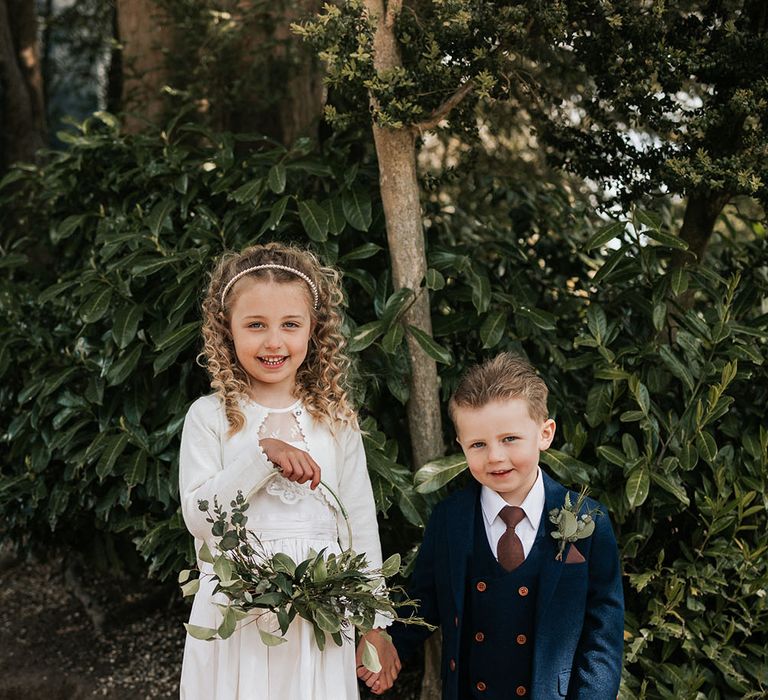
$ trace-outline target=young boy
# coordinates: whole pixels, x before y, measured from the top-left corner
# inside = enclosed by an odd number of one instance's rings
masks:
[[[547,416],[547,387],[529,363],[506,352],[466,373],[449,403],[449,411],[475,483],[436,506],[429,521],[408,590],[410,596],[422,602],[417,613],[442,630],[442,679],[444,700],[472,698],[554,700],[564,697],[574,700],[613,700],[617,695],[621,674],[623,639],[623,595],[617,546],[606,509],[590,499],[581,510],[599,508],[592,535],[566,545],[561,557],[549,511],[564,508],[567,489],[542,472],[538,464],[539,452],[549,447],[555,434],[555,422]],[[395,625],[391,632],[399,655],[406,659],[429,634],[423,627]]]

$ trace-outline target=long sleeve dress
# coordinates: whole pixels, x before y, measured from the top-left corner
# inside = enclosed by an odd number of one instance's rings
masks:
[[[223,406],[215,395],[200,398],[190,407],[183,430],[180,458],[180,493],[185,524],[194,536],[197,552],[204,540],[213,545],[210,524],[198,507],[198,499],[213,502],[214,494],[225,508],[240,489],[250,502],[247,527],[260,538],[267,555],[283,551],[298,563],[310,555],[310,549],[339,553],[339,532],[346,539],[346,530],[332,496],[321,486],[312,491],[307,484],[296,484],[277,474],[258,444],[261,438],[274,437],[306,450],[321,467],[323,480],[337,493],[348,512],[353,534],[353,550],[366,553],[370,565],[377,568],[382,562],[374,504],[360,433],[351,426],[340,427],[335,434],[309,416],[299,401],[284,409],[267,408],[252,402],[243,403],[246,426],[230,438]],[[180,700],[358,700],[354,642],[346,642],[339,648],[329,637],[324,652],[317,649],[311,624],[296,616],[286,635],[287,643],[268,648],[260,639],[258,625],[270,633],[278,630],[274,615],[267,612],[254,621],[248,618],[240,622],[234,634],[226,640],[202,641],[187,635],[181,677]],[[221,614],[214,603],[227,603],[222,594],[213,594],[214,583],[204,575],[192,606],[190,624],[215,628],[221,623]],[[198,561],[201,573],[211,573],[211,565]],[[388,620],[377,618],[376,625],[385,626]]]

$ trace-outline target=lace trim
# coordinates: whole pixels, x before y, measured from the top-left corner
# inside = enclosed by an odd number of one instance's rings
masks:
[[[325,491],[325,488],[321,483],[316,490],[310,491],[313,495],[320,496],[322,500],[331,511],[332,512],[338,514],[338,505],[329,496]],[[302,423],[305,412],[302,405],[298,405],[293,411],[300,434],[302,440],[307,447],[307,451],[309,452],[309,442],[307,439]]]

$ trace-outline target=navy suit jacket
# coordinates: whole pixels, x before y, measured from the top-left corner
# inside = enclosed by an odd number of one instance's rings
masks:
[[[616,542],[606,508],[588,498],[585,509],[598,507],[602,514],[597,516],[594,534],[575,543],[585,562],[566,564],[570,544],[566,545],[562,561],[556,559],[559,544],[549,534],[554,528],[547,518],[550,509],[563,507],[567,489],[543,473],[545,496],[543,517],[546,535],[539,545],[546,548],[540,576],[535,608],[535,627],[530,700],[614,700],[617,696],[621,675],[624,621],[623,594],[619,559]],[[467,488],[458,491],[436,506],[429,520],[408,589],[410,597],[421,602],[416,614],[442,629],[442,655],[441,670],[444,700],[460,700],[459,678],[461,635],[465,606],[465,590],[469,555],[473,545],[475,512],[479,505],[479,484],[475,482]],[[430,634],[424,627],[396,624],[390,629],[400,657],[406,660]],[[571,492],[571,498],[574,503],[578,495]]]

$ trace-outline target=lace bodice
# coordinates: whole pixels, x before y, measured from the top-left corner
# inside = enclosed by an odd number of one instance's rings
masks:
[[[258,429],[258,435],[260,439],[267,438],[277,439],[295,446],[308,452],[308,447],[300,425],[297,419],[304,410],[299,401],[288,407],[280,409],[263,407],[267,412],[265,417]],[[265,489],[267,494],[279,498],[282,503],[291,505],[308,498],[315,498],[326,506],[330,505],[319,488],[315,490],[310,489],[309,483],[296,483],[278,475],[269,481]]]

